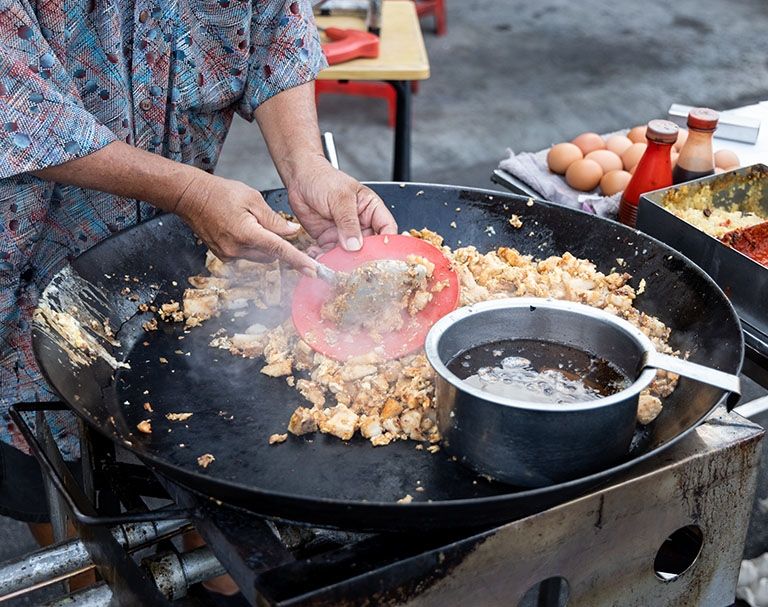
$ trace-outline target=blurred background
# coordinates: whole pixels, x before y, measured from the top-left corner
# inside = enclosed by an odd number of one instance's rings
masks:
[[[768,54],[764,38],[768,27],[768,3],[764,0],[677,0],[658,0],[602,2],[598,0],[447,0],[447,34],[436,37],[431,16],[421,20],[432,73],[413,98],[413,180],[492,188],[489,175],[510,148],[517,152],[539,150],[587,131],[608,132],[665,117],[671,103],[706,106],[723,110],[768,99]],[[387,126],[387,106],[384,100],[326,94],[319,99],[320,128],[334,132],[342,168],[360,180],[390,180],[393,130]],[[228,139],[216,173],[239,179],[260,190],[281,186],[256,126],[252,126],[237,118]]]

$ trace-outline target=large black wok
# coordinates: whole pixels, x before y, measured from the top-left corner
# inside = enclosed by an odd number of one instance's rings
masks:
[[[181,324],[164,325],[149,334],[140,327],[151,315],[137,313],[137,303],[120,293],[128,285],[146,301],[179,300],[189,275],[202,271],[205,249],[177,217],[161,216],[110,238],[73,261],[74,273],[105,290],[107,310],[122,346],[114,354],[132,367],[114,372],[103,360],[82,368],[72,365],[55,341],[35,327],[34,346],[41,369],[65,401],[99,431],[127,447],[157,471],[192,489],[261,514],[321,525],[383,530],[473,526],[510,520],[576,496],[670,446],[703,419],[725,396],[719,390],[682,379],[657,420],[637,433],[626,463],[590,477],[537,490],[523,490],[479,478],[441,452],[431,455],[408,440],[377,449],[359,437],[347,442],[319,434],[289,438],[285,444],[269,446],[267,436],[284,430],[291,413],[302,400],[283,378],[273,379],[259,373],[262,361],[237,358],[208,346],[213,330],[230,322],[224,317],[184,335]],[[729,302],[713,282],[691,262],[659,242],[615,223],[568,209],[512,195],[450,186],[382,184],[372,185],[390,206],[402,229],[427,227],[442,233],[450,246],[473,244],[483,251],[504,244],[541,257],[567,251],[592,260],[606,273],[623,259],[636,287],[644,277],[647,288],[635,303],[641,310],[658,317],[673,329],[672,346],[690,353],[691,360],[734,374],[741,369],[743,345],[739,322]],[[288,210],[285,191],[270,192],[267,198],[275,208]],[[166,421],[166,412],[193,412],[193,417],[184,423]],[[137,433],[136,422],[152,417],[152,435]],[[205,470],[197,465],[197,456],[211,452],[217,459]],[[507,220],[513,212],[522,218],[523,229],[512,228]],[[395,503],[408,493],[415,499],[409,504]],[[155,412],[150,416],[141,404],[151,402]]]

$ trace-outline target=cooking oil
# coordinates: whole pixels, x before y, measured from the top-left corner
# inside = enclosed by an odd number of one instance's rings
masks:
[[[494,395],[514,400],[532,403],[557,405],[595,400],[615,393],[629,386],[629,378],[607,360],[569,346],[552,342],[533,340],[502,340],[467,349],[448,363],[448,369],[468,385]]]

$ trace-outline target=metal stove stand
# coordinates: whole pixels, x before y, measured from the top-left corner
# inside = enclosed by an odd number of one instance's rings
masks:
[[[762,428],[722,408],[672,449],[588,495],[498,527],[431,534],[363,534],[311,529],[290,522],[266,520],[172,483],[143,466],[119,461],[112,443],[83,427],[84,480],[78,484],[65,467],[43,422],[42,405],[23,405],[14,413],[50,481],[54,518],[61,532],[64,511],[75,522],[81,537],[0,566],[0,606],[3,599],[94,566],[104,581],[90,589],[48,604],[69,607],[206,605],[188,594],[191,585],[227,570],[252,605],[298,606],[393,605],[450,607],[467,605],[540,607],[669,606],[725,607],[732,604],[755,486]],[[207,547],[180,554],[167,539],[193,526],[205,537]],[[153,546],[156,551],[139,564],[133,553]],[[151,510],[146,498],[165,499],[168,504]],[[37,421],[34,433],[24,421],[34,412]]]

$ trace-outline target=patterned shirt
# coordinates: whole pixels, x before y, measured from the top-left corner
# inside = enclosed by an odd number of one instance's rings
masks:
[[[24,442],[6,413],[13,402],[50,400],[56,397],[41,376],[31,349],[30,319],[39,295],[53,274],[68,261],[110,235],[150,217],[155,210],[146,203],[38,179],[28,173],[81,157],[117,140],[212,172],[235,112],[251,121],[254,109],[275,94],[313,79],[325,63],[308,0],[0,0],[0,269],[0,439],[26,451]],[[77,441],[64,419],[51,416],[55,434],[67,457],[77,455]]]

